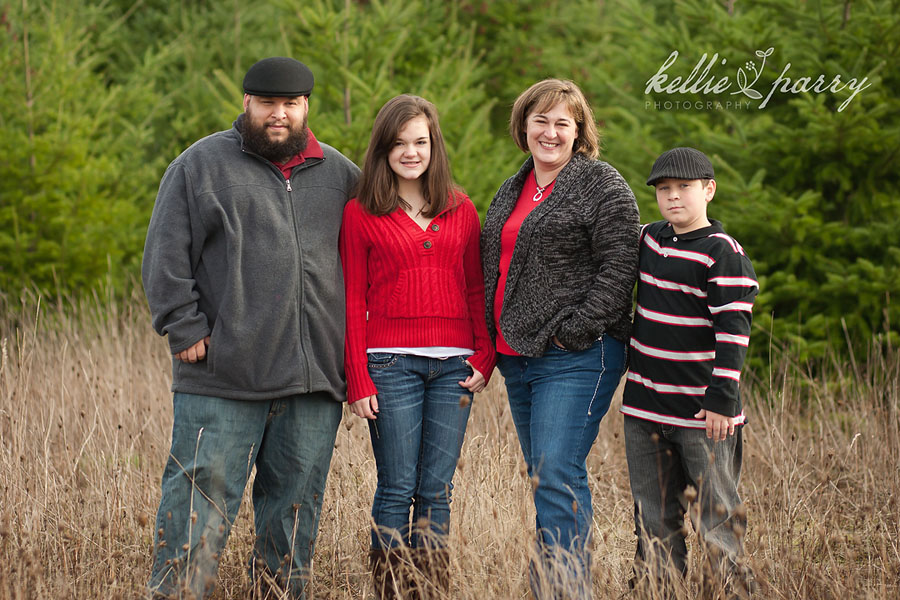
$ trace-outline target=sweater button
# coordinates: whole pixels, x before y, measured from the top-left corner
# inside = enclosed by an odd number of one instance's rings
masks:
[[[673,236],[673,241],[676,242],[678,241],[678,237],[677,236]]]
[[[439,231],[440,227],[438,224],[432,224],[431,226],[431,230],[436,232]]]
[[[429,249],[432,247],[432,243],[429,239],[429,241],[425,241],[423,245],[425,247],[423,248]]]

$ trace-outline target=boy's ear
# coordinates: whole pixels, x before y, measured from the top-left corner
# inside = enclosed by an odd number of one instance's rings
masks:
[[[715,194],[716,190],[716,182],[714,179],[710,179],[707,184],[705,190],[705,198],[706,202],[710,202],[713,198]]]

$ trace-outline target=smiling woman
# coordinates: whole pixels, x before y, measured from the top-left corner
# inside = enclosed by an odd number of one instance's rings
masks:
[[[629,333],[632,290],[636,279],[638,236],[638,210],[630,187],[612,166],[598,160],[598,135],[591,110],[579,88],[572,82],[549,78],[534,85],[517,98],[510,120],[510,131],[519,148],[531,154],[518,172],[500,187],[486,215],[482,243],[488,325],[498,352],[498,366],[505,379],[510,407],[529,474],[537,482],[534,492],[540,561],[529,570],[534,597],[590,597],[590,556],[588,550],[592,519],[591,497],[587,482],[586,459],[625,367],[625,341]],[[576,589],[553,589],[546,581],[577,581]]]

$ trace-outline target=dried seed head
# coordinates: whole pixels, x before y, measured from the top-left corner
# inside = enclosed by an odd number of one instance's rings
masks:
[[[726,508],[722,503],[718,503],[715,507],[715,511],[718,516],[724,516],[727,512]]]
[[[460,396],[459,405],[462,409],[469,406],[471,402],[471,398],[467,395],[464,394]]]
[[[697,491],[695,487],[690,485],[684,490],[684,496],[687,502],[693,502],[697,497]]]
[[[192,524],[195,524],[197,521],[198,517],[198,513],[196,512],[192,512],[190,516],[190,520]]]
[[[140,527],[145,527],[149,524],[149,520],[148,516],[144,513],[142,512],[137,515],[137,521]]]

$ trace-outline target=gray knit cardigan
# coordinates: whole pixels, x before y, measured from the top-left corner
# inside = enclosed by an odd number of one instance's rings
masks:
[[[525,218],[517,237],[508,274],[499,323],[507,343],[521,355],[541,357],[554,334],[568,350],[585,350],[604,333],[625,343],[630,335],[632,295],[637,273],[639,238],[639,214],[633,193],[623,177],[609,164],[576,153],[558,175],[551,194]],[[533,168],[533,160],[530,156],[517,173],[500,187],[487,211],[481,237],[482,261],[485,276],[486,318],[491,337],[496,339],[496,326],[493,318],[500,263],[502,229],[513,210],[528,175]]]

